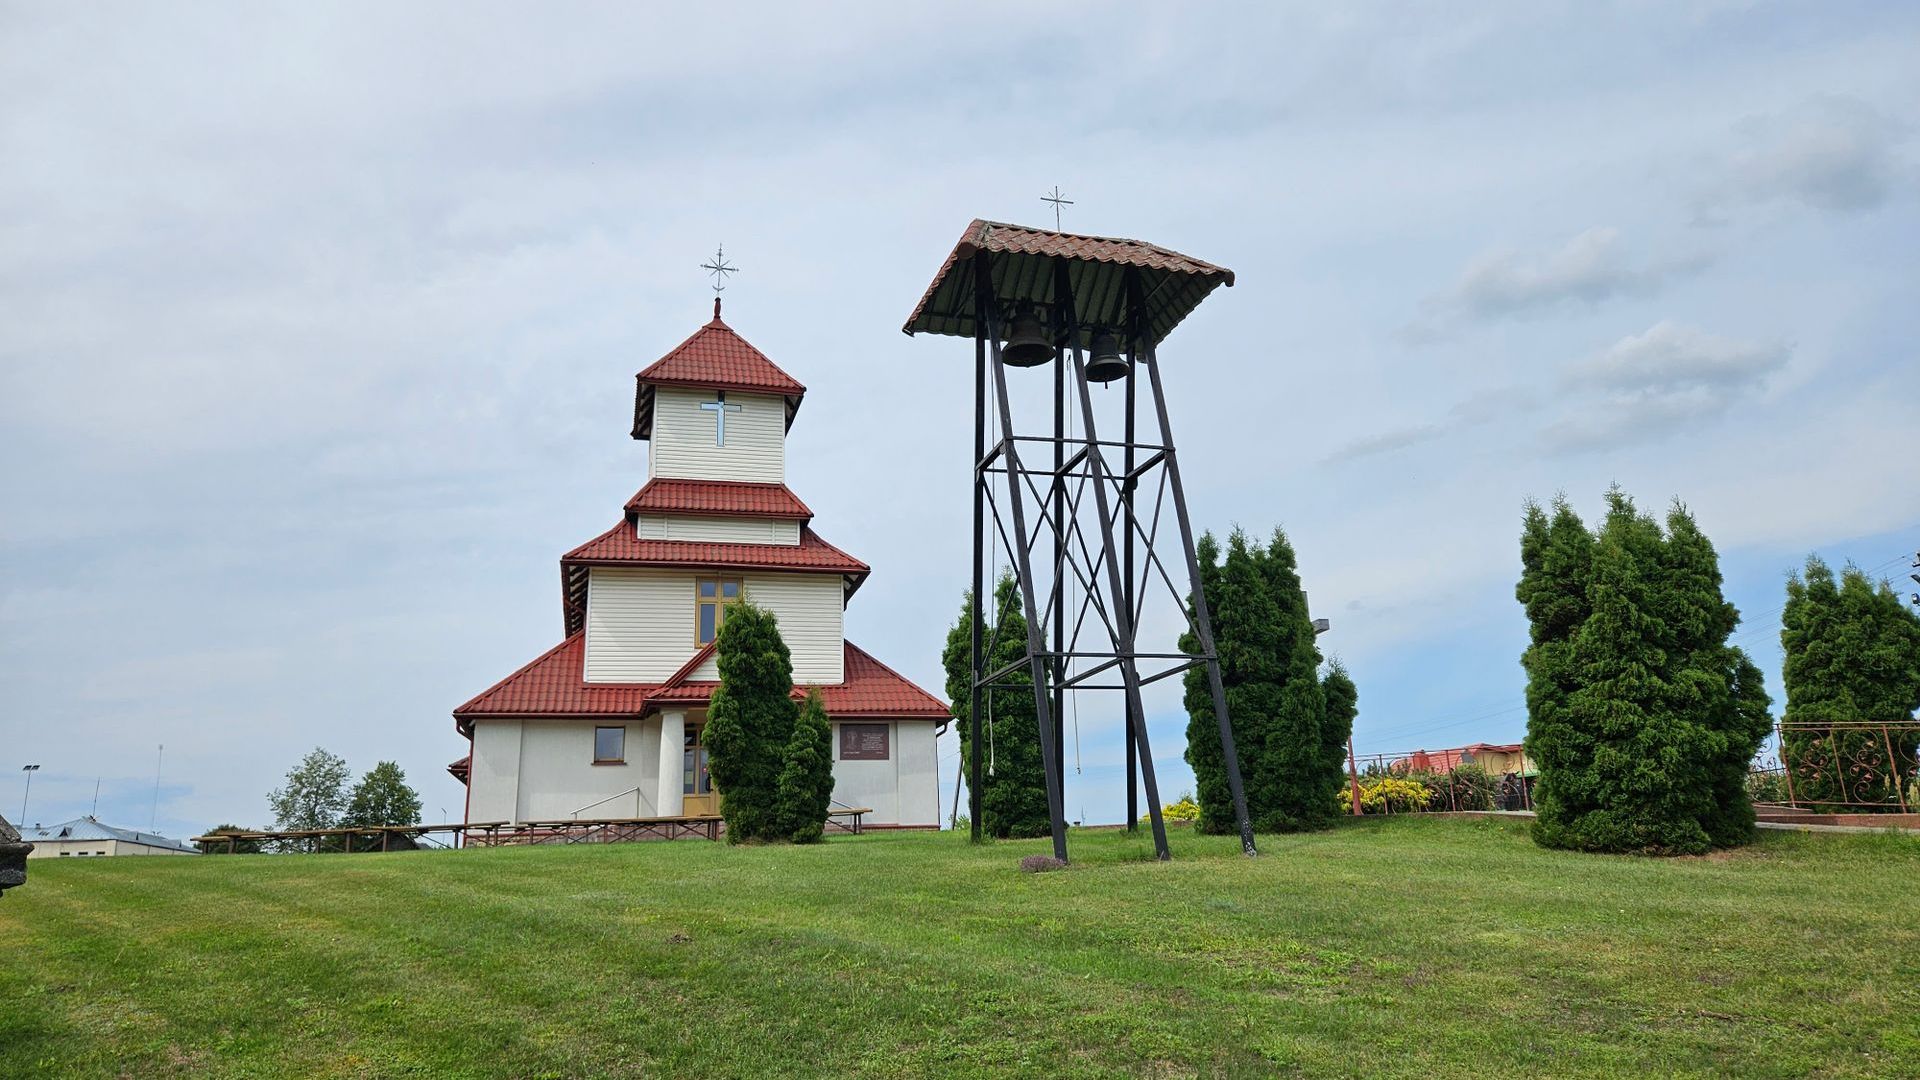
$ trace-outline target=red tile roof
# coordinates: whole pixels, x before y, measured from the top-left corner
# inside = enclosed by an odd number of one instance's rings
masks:
[[[576,634],[453,711],[463,730],[477,717],[552,717],[639,716],[663,704],[704,704],[718,684],[711,681],[679,682],[699,664],[691,661],[665,683],[617,684],[584,682],[584,634]],[[832,717],[915,718],[946,720],[950,714],[946,705],[848,641],[844,646],[844,683],[819,688],[828,713]],[[795,687],[794,696],[804,696],[806,687]],[[694,661],[704,660],[704,650]]]
[[[579,564],[748,569],[783,571],[837,572],[864,578],[871,570],[866,564],[826,542],[809,528],[802,528],[798,545],[640,539],[633,524],[624,519],[604,533],[563,556],[562,566]]]
[[[638,539],[635,523],[624,519],[603,534],[569,552],[561,559],[563,616],[566,633],[573,634],[583,627],[589,584],[589,567],[597,565],[705,569],[763,570],[779,572],[836,573],[846,578],[846,595],[850,598],[870,574],[869,566],[820,539],[811,529],[802,527],[798,545],[733,543]]]
[[[456,719],[472,715],[528,715],[533,716],[639,714],[653,685],[584,683],[584,633],[576,633],[453,711]]]
[[[786,424],[790,427],[806,388],[720,320],[717,301],[715,317],[659,360],[638,373],[633,438],[650,439],[655,385],[685,386],[783,395],[787,402]]]
[[[449,764],[446,768],[449,774],[464,784],[468,782],[470,776],[471,754]]]
[[[672,513],[706,515],[735,515],[807,520],[812,516],[811,510],[783,484],[657,478],[651,480],[628,501],[625,508],[631,513]]]
[[[985,252],[991,265],[991,290],[1003,305],[1022,301],[1044,305],[1055,304],[1056,261],[1064,259],[1075,308],[1084,324],[1118,329],[1128,323],[1126,279],[1130,274],[1138,278],[1145,301],[1146,337],[1158,343],[1217,286],[1235,283],[1231,270],[1140,240],[1073,234],[977,219],[970,223],[903,327],[909,335],[921,332],[972,337],[974,333],[974,256]]]

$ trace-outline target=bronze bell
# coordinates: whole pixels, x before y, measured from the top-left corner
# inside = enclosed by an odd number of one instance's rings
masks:
[[[1017,367],[1036,367],[1052,361],[1055,357],[1055,349],[1045,332],[1042,322],[1030,308],[1022,308],[1014,317],[1001,353],[1004,363]]]
[[[1110,331],[1096,331],[1092,339],[1089,359],[1086,369],[1086,376],[1090,381],[1106,384],[1126,376],[1130,369],[1130,363],[1120,350],[1115,337]]]

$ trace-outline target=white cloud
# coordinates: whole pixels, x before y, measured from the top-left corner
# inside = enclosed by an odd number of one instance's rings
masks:
[[[1629,265],[1620,241],[1620,230],[1610,227],[1592,227],[1574,236],[1556,250],[1534,257],[1513,249],[1486,253],[1469,264],[1454,287],[1441,297],[1443,306],[1479,318],[1496,318],[1531,313],[1568,304],[1593,304],[1618,296],[1651,294],[1662,282],[1667,272],[1657,267]]]
[[[1828,212],[1860,212],[1878,208],[1903,186],[1911,187],[1916,175],[1902,154],[1905,130],[1887,116],[1857,98],[1823,95],[1781,112],[1747,117],[1735,126],[1735,143],[1718,166],[1720,178],[1702,200],[1702,213],[1734,204],[1788,200]]]
[[[1786,344],[1743,341],[1714,335],[1664,320],[1640,334],[1626,336],[1602,352],[1567,369],[1562,385],[1574,392],[1564,417],[1544,430],[1543,437],[1552,449],[1568,451],[1608,448],[1625,441],[1657,438],[1721,417],[1739,401],[1758,395],[1769,377],[1786,366],[1792,352]]]
[[[1340,463],[1393,452],[1441,440],[1464,430],[1511,421],[1528,413],[1538,405],[1537,394],[1525,387],[1501,387],[1478,392],[1454,404],[1439,421],[1396,428],[1358,439],[1342,447],[1323,459],[1326,463]]]

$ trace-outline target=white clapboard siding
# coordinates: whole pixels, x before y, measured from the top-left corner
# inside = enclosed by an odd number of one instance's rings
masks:
[[[843,634],[844,590],[842,578],[836,574],[789,573],[746,576],[744,584],[748,597],[775,614],[781,635],[791,654],[795,684],[837,684],[844,681],[844,653]]]
[[[640,539],[797,545],[800,539],[800,527],[798,521],[766,519],[644,514],[637,517],[637,534]]]
[[[589,682],[659,682],[669,677],[693,656],[696,612],[695,572],[595,567],[590,570],[586,635],[585,679]],[[837,684],[844,681],[843,613],[844,587],[840,574],[772,573],[744,576],[743,583],[749,598],[773,612],[790,651],[796,684]]]
[[[725,402],[742,408],[726,412],[725,445],[716,445],[716,417],[713,411],[699,409],[701,403],[715,401],[715,391],[660,387],[656,389],[649,464],[650,475],[660,477],[774,483],[784,482],[785,401],[781,396],[728,392]]]
[[[593,567],[590,571],[586,628],[585,681],[590,682],[661,682],[678,670],[695,652],[695,575],[687,571]]]

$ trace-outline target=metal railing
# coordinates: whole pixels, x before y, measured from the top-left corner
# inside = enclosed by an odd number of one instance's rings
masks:
[[[636,796],[636,816],[649,816],[637,813],[643,803],[652,816],[658,816],[658,809],[640,793],[642,789],[638,786],[626,790],[585,805],[570,812],[569,817],[573,819],[578,819],[582,811],[603,805],[614,800],[630,795]]]
[[[1843,812],[1920,813],[1920,720],[1908,719],[1884,722],[1843,722],[1781,721],[1775,724],[1775,757],[1756,764],[1750,772],[1748,789],[1755,802],[1816,810],[1826,809]]]

